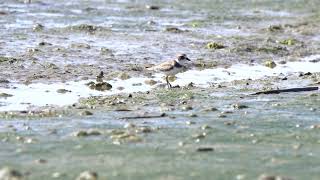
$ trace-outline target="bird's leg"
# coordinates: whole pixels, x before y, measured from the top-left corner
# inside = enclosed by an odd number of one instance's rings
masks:
[[[168,78],[170,77],[168,76],[166,76],[166,80],[168,88],[172,88],[172,85],[170,83]]]

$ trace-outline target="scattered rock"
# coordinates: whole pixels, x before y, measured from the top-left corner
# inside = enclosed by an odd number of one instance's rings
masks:
[[[0,84],[6,84],[10,83],[10,81],[5,79],[0,79]]]
[[[199,59],[194,62],[194,66],[200,69],[212,68],[217,67],[218,63],[215,61],[205,61],[201,59]]]
[[[292,39],[287,39],[282,41],[281,41],[278,43],[285,45],[291,46],[295,44],[297,41],[298,40]]]
[[[82,24],[80,25],[73,26],[72,25],[71,30],[76,31],[82,31],[90,33],[95,33],[96,31],[100,31],[104,29],[105,29],[105,28],[98,26],[86,24]]]
[[[158,24],[156,22],[151,20],[152,21],[148,21],[147,24],[149,25],[153,25]]]
[[[315,124],[317,125],[312,125],[311,124],[310,129],[320,129],[320,124]]]
[[[44,67],[47,69],[59,69],[59,68],[56,64],[52,63],[47,63],[43,65],[45,66]]]
[[[309,62],[316,63],[320,62],[320,58],[316,58],[318,59],[309,60]]]
[[[170,82],[174,82],[177,78],[177,77],[173,75],[169,75],[168,78],[168,79]]]
[[[98,136],[102,134],[100,131],[92,129],[88,129],[90,130],[85,131],[87,130],[80,130],[76,132],[73,133],[73,136],[80,137],[94,136]]]
[[[279,176],[269,175],[263,174],[259,176],[258,180],[293,180],[291,178]]]
[[[142,83],[133,83],[132,86],[142,86]]]
[[[234,121],[227,121],[223,123],[228,126],[235,125],[237,123]]]
[[[283,60],[282,60],[278,62],[278,64],[282,64],[282,65],[287,63],[287,61]]]
[[[117,130],[119,131],[112,131],[112,135],[110,137],[114,142],[114,144],[120,144],[124,142],[135,143],[140,142],[143,140],[140,137],[133,133],[132,133],[125,131],[121,131]]]
[[[35,161],[35,162],[39,164],[43,164],[47,163],[47,160],[43,159],[39,159]]]
[[[161,8],[159,6],[151,5],[147,5],[145,6],[147,9],[154,10],[158,10]]]
[[[124,126],[124,128],[128,129],[133,128],[137,127],[136,126],[135,124],[131,123],[126,123]]]
[[[33,53],[40,52],[40,49],[34,48],[28,48],[27,51],[29,53]]]
[[[2,11],[0,11],[0,15],[7,15],[9,13]]]
[[[92,47],[88,44],[84,43],[73,43],[75,44],[71,44],[71,48],[81,48],[82,50],[82,48],[86,49],[90,49]]]
[[[120,86],[116,88],[118,89],[117,90],[121,91],[125,89],[124,87]]]
[[[189,125],[196,124],[194,121],[186,121],[186,124]]]
[[[45,42],[43,41],[38,44],[40,46],[53,45],[51,43]]]
[[[212,127],[208,125],[205,125],[201,126],[201,129],[204,130],[208,129],[212,129]]]
[[[58,88],[57,93],[64,94],[72,91],[64,89],[59,89]]]
[[[85,110],[87,111],[84,111],[80,112],[80,115],[83,116],[89,116],[93,115],[93,113],[89,111]]]
[[[141,127],[137,129],[136,132],[139,133],[151,133],[152,132],[152,128],[148,127]]]
[[[249,107],[245,105],[242,105],[237,103],[235,104],[230,105],[235,109],[244,109]]]
[[[150,86],[157,84],[157,81],[151,79],[149,80],[145,80],[144,83],[148,85],[152,85]]]
[[[14,96],[13,95],[5,93],[0,93],[0,98],[6,98]]]
[[[267,67],[272,68],[276,67],[277,66],[275,62],[271,60],[266,60],[268,61],[265,61],[264,65]]]
[[[221,118],[225,118],[228,117],[224,114],[219,114],[218,117]]]
[[[273,25],[269,26],[268,30],[271,32],[276,32],[283,31],[283,27],[280,25]]]
[[[123,72],[124,73],[120,73],[118,77],[118,78],[122,80],[126,80],[130,78],[130,77],[127,73]]]
[[[214,151],[214,148],[210,147],[198,147],[196,151],[199,152],[207,152]]]
[[[65,174],[59,172],[55,172],[50,176],[53,178],[62,178],[60,177],[65,176]]]
[[[264,47],[260,47],[256,49],[255,50],[255,51],[260,52],[266,53],[277,54],[286,54],[288,53],[288,49],[287,51],[286,47],[278,46],[262,46]]]
[[[6,62],[13,63],[19,60],[20,59],[18,59],[14,57],[8,57],[0,56],[0,63]]]
[[[99,82],[97,83],[91,82],[89,83],[88,84],[90,89],[92,89],[100,91],[104,91],[112,89],[112,85],[106,82]]]
[[[89,171],[85,171],[81,173],[80,174],[76,179],[77,180],[97,180],[98,178],[98,174],[95,172]]]
[[[45,27],[41,24],[38,23],[33,26],[33,31],[42,31],[44,28]]]
[[[167,27],[165,30],[165,31],[175,33],[180,33],[184,32],[184,31],[176,27]]]
[[[0,172],[0,180],[20,180],[24,179],[22,174],[18,171],[14,169],[12,169],[8,167],[5,167],[1,169]]]
[[[209,42],[211,43],[207,43],[206,48],[209,49],[221,49],[225,48],[225,46],[221,44],[214,42]]]
[[[95,82],[91,81],[85,84],[85,85],[90,87],[91,86],[95,86]]]
[[[232,111],[222,111],[221,114],[232,114],[234,112]]]
[[[207,107],[209,108],[205,108],[201,111],[205,112],[216,111],[218,111],[218,109],[213,107]]]
[[[194,139],[200,139],[205,138],[207,134],[204,132],[203,133],[193,134],[192,137]]]
[[[187,116],[191,117],[198,117],[198,115],[193,113],[192,113]]]
[[[113,51],[110,49],[103,47],[100,49],[101,54],[105,54],[104,55],[108,54],[112,54]]]
[[[181,110],[186,111],[192,110],[193,109],[192,106],[183,106],[182,105]]]

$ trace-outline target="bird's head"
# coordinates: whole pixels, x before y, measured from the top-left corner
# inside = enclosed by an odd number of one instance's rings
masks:
[[[181,63],[187,63],[188,61],[192,61],[185,55],[187,54],[178,54],[177,59],[178,62]]]

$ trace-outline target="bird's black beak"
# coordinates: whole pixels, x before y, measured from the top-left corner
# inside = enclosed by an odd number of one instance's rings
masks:
[[[186,58],[187,61],[192,61],[188,58]]]

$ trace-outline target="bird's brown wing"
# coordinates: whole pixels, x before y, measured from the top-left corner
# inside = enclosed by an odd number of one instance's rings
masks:
[[[149,70],[162,71],[169,71],[173,69],[174,67],[174,61],[168,61],[163,63],[162,63],[156,66],[149,68],[148,68]]]

